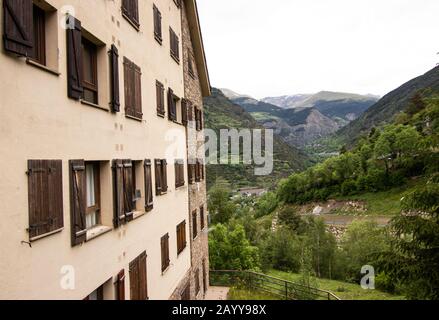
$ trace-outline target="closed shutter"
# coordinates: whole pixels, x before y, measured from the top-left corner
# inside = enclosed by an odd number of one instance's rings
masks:
[[[197,158],[195,166],[195,180],[196,182],[200,182],[201,180],[201,175],[200,162]]]
[[[133,64],[134,80],[134,116],[139,119],[142,119],[143,115],[142,110],[142,99],[141,94],[142,96],[141,83],[141,74],[142,76],[141,69],[137,65]]]
[[[163,191],[162,184],[162,170],[161,168],[162,164],[161,160],[157,159],[155,161],[155,178],[156,194],[157,196],[161,195]]]
[[[63,218],[62,165],[62,160],[28,160],[28,190],[29,212],[29,238],[33,240],[38,237],[62,229],[64,224]]]
[[[188,122],[188,106],[187,101],[186,99],[182,99],[181,105],[182,123],[185,126],[187,126]]]
[[[112,164],[113,176],[113,183],[114,205],[114,216],[113,223],[115,228],[117,228],[123,224],[124,224],[126,220],[124,204],[124,186],[123,179],[124,165],[123,160],[113,160]]]
[[[145,191],[145,210],[148,212],[152,210],[153,208],[153,196],[152,179],[152,175],[151,160],[145,160],[144,163],[144,171]]]
[[[169,253],[169,234],[167,234],[161,238],[161,250],[162,272],[163,272],[168,268],[170,264]]]
[[[205,166],[203,161],[201,160],[200,168],[201,170],[201,180],[203,180],[204,182],[205,178]]]
[[[205,219],[204,206],[200,207],[200,226],[201,230],[204,230],[205,226]]]
[[[179,41],[178,37],[174,31],[170,27],[170,52],[172,57],[178,62],[179,62]]]
[[[4,24],[4,49],[9,52],[28,57],[32,56],[33,48],[33,0],[3,0]]]
[[[123,270],[121,270],[117,276],[116,284],[116,288],[117,300],[125,300],[125,271]]]
[[[118,63],[119,56],[117,47],[113,44],[109,52],[110,60],[111,77],[110,81],[111,89],[111,100],[110,104],[113,112],[120,112],[120,102],[119,79],[119,61]]]
[[[160,12],[156,6],[154,4],[153,8],[154,22],[154,34],[156,39],[161,43],[162,41],[162,17]]]
[[[86,181],[85,164],[84,160],[69,160],[70,174],[71,219],[71,243],[73,247],[86,241],[86,210],[87,206],[86,201]]]
[[[129,267],[130,283],[130,296],[131,300],[148,300],[147,287],[147,257],[146,252],[144,252],[130,263]]]
[[[133,197],[134,193],[133,186],[133,165],[131,160],[123,160],[123,173],[122,177],[123,183],[123,190],[124,210],[125,218],[127,222],[132,221],[133,219],[134,204]]]
[[[138,28],[140,26],[139,19],[138,0],[122,0],[122,12],[125,17],[136,27]]]
[[[178,120],[177,119],[176,112],[176,107],[175,103],[173,90],[170,87],[168,90],[168,116],[169,120],[174,121]]]
[[[140,300],[147,300],[148,298],[147,285],[147,260],[146,262],[147,257],[146,253],[142,253],[139,258],[139,292]]]
[[[162,168],[161,178],[162,176],[162,192],[165,193],[168,191],[167,176],[167,160],[165,159],[161,161],[162,163],[161,170]]]
[[[186,239],[186,221],[183,221],[182,223],[177,226],[177,254],[180,254],[185,249],[187,244]]]
[[[135,114],[134,81],[134,74],[133,65],[131,61],[125,57],[124,58],[124,83],[125,105],[125,111],[126,115],[130,116],[134,116]]]
[[[165,115],[165,111],[164,94],[164,88],[163,84],[158,81],[156,81],[156,91],[157,107],[157,111],[158,115],[163,116]]]
[[[193,239],[195,239],[196,238],[198,234],[197,217],[197,210],[195,210],[194,212],[193,210],[192,217],[192,223]]]
[[[83,67],[82,44],[82,33],[81,22],[73,17],[69,15],[68,19],[71,24],[74,25],[74,28],[67,28],[67,48],[68,82],[68,97],[74,99],[79,100],[83,95]]]
[[[188,162],[188,180],[189,184],[194,184],[195,182],[195,164],[191,163],[192,160],[191,160],[189,161]]]

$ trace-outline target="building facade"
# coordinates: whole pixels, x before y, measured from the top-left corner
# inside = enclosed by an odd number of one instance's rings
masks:
[[[1,54],[0,110],[1,156],[8,168],[0,174],[0,212],[4,220],[0,227],[0,299],[201,299],[203,289],[208,287],[207,222],[204,229],[192,225],[194,208],[203,208],[205,217],[204,155],[198,153],[194,166],[189,149],[192,126],[201,137],[203,124],[201,97],[211,94],[195,0],[159,0],[81,1],[77,0],[1,0],[2,12],[0,16],[3,38]],[[191,184],[193,167],[199,181]],[[205,260],[207,276],[203,278],[202,265]],[[193,240],[194,229],[201,235]]]

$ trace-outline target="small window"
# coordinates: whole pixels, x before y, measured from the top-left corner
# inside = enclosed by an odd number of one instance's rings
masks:
[[[177,228],[177,253],[178,255],[182,253],[186,247],[187,243],[186,238],[186,221],[184,221],[178,225]]]
[[[104,299],[104,285],[102,285],[91,293],[91,294],[87,296],[84,300],[99,301],[105,300]]]
[[[200,291],[200,273],[198,268],[195,272],[195,293],[197,296]]]
[[[162,18],[161,13],[158,8],[154,5],[153,8],[154,29],[154,36],[157,41],[161,44],[162,44]]]
[[[195,169],[195,180],[196,182],[200,182],[204,180],[204,165],[202,160],[198,159],[196,160]]]
[[[84,87],[83,96],[83,100],[94,104],[98,104],[98,94],[97,71],[97,48],[95,44],[84,38],[82,38],[83,69],[83,89]]]
[[[179,45],[179,39],[175,32],[174,32],[172,28],[170,28],[170,53],[172,58],[178,63],[180,62]]]
[[[34,43],[33,50],[31,58],[36,62],[42,65],[46,65],[46,15],[44,10],[33,4],[33,19],[34,39]]]
[[[184,160],[176,160],[175,163],[175,183],[176,189],[185,185],[184,172]]]
[[[151,160],[146,159],[144,162],[144,174],[145,194],[145,211],[148,212],[152,210],[153,208],[153,194],[152,179],[152,175]]]
[[[167,161],[164,159],[156,159],[155,162],[155,177],[156,191],[156,195],[159,196],[167,193],[168,188],[167,181]]]
[[[147,257],[146,252],[144,252],[131,262],[129,266],[130,288],[130,295],[131,300],[148,300],[147,283]]]
[[[87,207],[86,218],[86,228],[89,229],[101,224],[100,198],[100,166],[98,162],[86,162],[86,203]]]
[[[205,217],[204,206],[201,206],[200,209],[200,226],[201,230],[204,230],[205,226]]]
[[[141,86],[141,69],[135,64],[125,57],[124,60],[124,70],[125,104],[125,108],[126,116],[141,120],[143,116],[142,109]]]
[[[188,180],[189,184],[194,184],[196,179],[196,167],[195,160],[189,160],[188,163]]]
[[[139,30],[140,25],[139,20],[139,15],[138,0],[122,0],[122,14],[127,21],[136,29]]]
[[[197,131],[201,131],[203,128],[203,113],[200,109],[195,107],[194,109],[195,115],[196,129]]]
[[[193,61],[193,57],[191,52],[188,52],[188,72],[190,76],[194,79],[195,79],[195,75]]]
[[[180,98],[176,95],[175,95],[173,90],[170,88],[168,88],[168,118],[170,121],[177,122],[178,120],[178,114],[177,110],[178,110],[177,106],[180,100]]]
[[[198,236],[198,232],[197,219],[197,210],[195,210],[194,212],[193,210],[192,217],[192,223],[193,239],[194,239]]]
[[[169,251],[169,234],[167,234],[161,238],[161,252],[162,272],[165,272],[168,268],[170,264]]]
[[[165,115],[165,95],[164,91],[165,91],[164,87],[162,83],[158,81],[156,81],[156,97],[157,109],[157,113],[160,117],[164,117]]]

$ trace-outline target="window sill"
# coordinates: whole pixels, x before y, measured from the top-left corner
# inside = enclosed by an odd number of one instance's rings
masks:
[[[179,65],[180,65],[180,59],[171,53],[171,56],[174,61]]]
[[[165,113],[162,114],[158,113],[157,112],[157,116],[164,119],[165,117]]]
[[[176,186],[175,187],[176,189],[175,190],[183,189],[186,185],[187,184],[182,184],[184,185]]]
[[[26,63],[29,65],[39,69],[47,72],[51,74],[56,76],[60,76],[62,74],[55,70],[50,68],[35,61],[30,59],[31,58],[26,58]]]
[[[109,112],[110,110],[110,109],[103,107],[97,104],[95,104],[91,102],[81,99],[80,100],[81,104],[89,106],[105,111]]]
[[[184,249],[180,251],[182,252],[177,253],[177,257],[178,257],[186,251],[187,245],[183,248]]]
[[[58,233],[62,232],[64,228],[59,228],[61,229],[55,230],[53,231],[42,235],[31,238],[29,240],[31,243],[39,240],[53,235]]]
[[[138,32],[140,32],[140,23],[139,25],[133,21],[132,20],[131,18],[124,13],[122,11],[122,15],[134,29]]]
[[[96,226],[88,230],[87,231],[86,240],[87,242],[92,240],[98,237],[111,231],[112,231],[112,228],[107,226]]]
[[[141,211],[134,211],[133,214],[133,220],[135,220],[142,217],[142,216],[146,215],[147,212]]]
[[[143,118],[140,118],[128,115],[125,115],[125,117],[139,122],[143,122]]]
[[[154,34],[154,37],[157,42],[162,46],[162,37],[158,36],[160,35]]]

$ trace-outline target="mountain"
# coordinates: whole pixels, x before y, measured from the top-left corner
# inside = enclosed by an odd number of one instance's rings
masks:
[[[368,109],[363,115],[339,131],[336,135],[340,140],[351,146],[361,135],[369,133],[371,129],[391,122],[397,114],[405,110],[409,104],[410,100],[416,93],[420,93],[422,96],[427,97],[439,93],[439,67],[436,67],[422,75],[409,81],[386,95],[375,104]]]
[[[250,98],[250,96],[237,93],[232,90],[224,88],[220,88],[222,89],[218,89],[229,99],[233,99],[232,100],[237,98],[246,97]]]
[[[215,181],[219,177],[226,179],[235,187],[254,186],[271,187],[281,178],[288,177],[291,173],[303,170],[308,164],[309,158],[301,151],[288,145],[278,135],[274,135],[274,170],[271,175],[259,177],[254,174],[255,166],[242,164],[236,165],[222,165],[208,164],[207,167],[209,180],[207,186],[211,186]],[[240,106],[234,103],[223,94],[219,89],[213,88],[211,96],[204,99],[205,117],[205,123],[206,127],[214,130],[218,134],[220,129],[242,128],[249,129],[263,129],[263,126],[256,121],[251,115]]]
[[[295,107],[305,100],[311,97],[313,95],[311,94],[298,94],[294,95],[288,95],[276,97],[267,97],[260,100],[264,102],[275,105],[282,108],[286,109]]]

